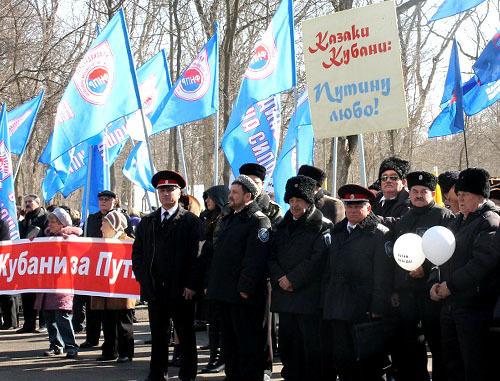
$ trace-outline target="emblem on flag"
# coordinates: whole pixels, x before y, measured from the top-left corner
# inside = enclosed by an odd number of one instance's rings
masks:
[[[195,101],[201,99],[206,94],[210,87],[211,81],[210,68],[208,62],[208,55],[206,46],[186,70],[183,75],[173,93],[179,98],[186,101]]]
[[[141,95],[142,101],[143,110],[145,115],[149,115],[156,109],[158,98],[157,78],[156,74],[153,74],[144,81],[139,85],[139,91]]]
[[[278,60],[278,50],[275,41],[272,25],[272,23],[255,47],[253,55],[245,73],[244,72],[244,77],[252,80],[258,80],[266,78],[274,72],[277,66]]]

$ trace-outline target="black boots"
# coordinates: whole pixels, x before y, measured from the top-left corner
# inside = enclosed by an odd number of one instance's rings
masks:
[[[209,330],[209,340],[210,356],[209,361],[206,367],[201,370],[201,373],[218,373],[224,370],[225,367],[221,352],[219,351],[220,333],[218,332],[214,332]]]

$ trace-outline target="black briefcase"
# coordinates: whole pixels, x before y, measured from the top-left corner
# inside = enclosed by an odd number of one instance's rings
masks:
[[[371,319],[367,322],[359,323],[353,325],[353,336],[354,348],[357,360],[357,361],[361,361],[387,352],[387,349],[395,334],[395,324],[392,319],[384,318],[379,318],[375,319]]]

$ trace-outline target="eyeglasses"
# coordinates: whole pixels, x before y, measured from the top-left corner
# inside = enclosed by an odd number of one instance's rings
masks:
[[[387,181],[389,179],[392,181],[398,181],[400,179],[399,176],[395,175],[392,175],[390,176],[385,175],[381,177],[381,181]]]
[[[112,201],[112,198],[104,197],[99,197],[98,200],[103,202],[107,202]]]

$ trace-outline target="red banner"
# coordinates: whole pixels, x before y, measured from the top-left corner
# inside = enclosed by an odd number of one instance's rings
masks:
[[[9,241],[0,242],[0,294],[14,294],[24,292],[58,292],[110,297],[139,298],[140,289],[132,270],[132,241],[123,241],[115,239],[87,238],[70,237],[66,239],[58,237],[38,238],[32,241],[27,240]]]

